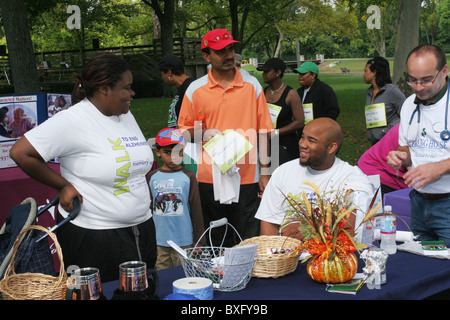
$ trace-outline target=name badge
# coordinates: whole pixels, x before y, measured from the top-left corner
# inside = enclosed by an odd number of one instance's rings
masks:
[[[270,114],[274,129],[275,127],[276,129],[277,119],[281,111],[282,107],[274,104],[268,103],[269,112]]]
[[[303,104],[303,105],[304,116],[305,124],[313,120],[314,119],[313,110],[313,103],[309,103],[307,104]]]
[[[386,113],[385,108],[385,103],[376,103],[378,104],[374,104],[366,106],[365,109],[366,128],[369,129],[378,127],[382,127],[387,125]]]

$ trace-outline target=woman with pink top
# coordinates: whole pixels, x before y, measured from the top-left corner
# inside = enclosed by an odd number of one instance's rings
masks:
[[[403,175],[407,170],[403,167],[398,171],[393,169],[387,164],[386,157],[389,152],[396,149],[398,145],[399,124],[397,124],[389,130],[382,139],[375,144],[361,156],[358,162],[358,167],[367,175],[373,175],[378,174],[380,175],[381,189],[382,195],[392,191],[408,188],[408,187],[404,182]]]

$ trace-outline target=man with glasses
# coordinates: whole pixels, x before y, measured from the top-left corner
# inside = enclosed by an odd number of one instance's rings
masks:
[[[402,166],[410,167],[404,178],[407,185],[414,188],[410,194],[411,202],[411,214],[410,227],[414,234],[419,235],[421,240],[442,240],[450,247],[450,138],[448,123],[450,119],[448,101],[449,96],[448,69],[445,53],[438,47],[426,44],[418,46],[409,53],[407,60],[408,83],[415,93],[406,99],[401,111],[401,119],[399,133],[399,145],[396,151],[391,151],[387,157],[387,162],[393,169],[398,170]]]
[[[223,175],[218,171],[204,150],[199,157],[197,176],[205,226],[208,227],[210,222],[225,217],[237,230],[242,238],[246,238],[259,235],[259,222],[254,217],[260,201],[259,194],[263,190],[269,179],[268,172],[261,172],[257,154],[258,144],[262,143],[257,134],[267,132],[274,130],[266,100],[261,86],[257,79],[235,67],[235,56],[234,43],[239,42],[233,39],[232,35],[225,29],[216,29],[204,34],[201,46],[203,57],[212,66],[208,74],[191,83],[186,92],[183,101],[178,124],[182,130],[189,131],[192,141],[197,143],[194,129],[200,130],[204,141],[211,139],[214,135],[221,134],[225,130],[230,129],[243,134],[253,147],[236,165],[239,170],[240,182],[230,177],[229,172]],[[224,201],[216,195],[219,188],[223,191],[232,189],[239,196],[231,201]],[[213,244],[218,245],[222,242],[224,228],[217,228],[211,233]],[[229,230],[223,246],[227,247],[235,245],[237,240],[227,237],[235,235]],[[269,166],[267,162],[263,160],[260,167]]]

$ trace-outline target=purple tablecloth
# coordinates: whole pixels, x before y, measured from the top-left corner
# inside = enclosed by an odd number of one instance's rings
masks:
[[[9,212],[14,206],[18,205],[24,200],[29,197],[33,198],[37,203],[38,207],[45,205],[58,194],[57,190],[38,182],[30,177],[17,167],[9,168],[0,169],[0,229],[4,224],[7,216]],[[36,223],[39,225],[49,228],[55,225],[55,220],[50,211],[54,214],[55,209],[54,207],[38,216]],[[55,269],[59,271],[60,263],[56,251],[53,247],[54,245],[52,242],[51,246],[55,267]],[[59,173],[60,171],[60,165],[55,163],[49,163],[49,166],[55,171]]]
[[[326,285],[318,283],[310,279],[306,272],[306,264],[299,263],[296,271],[283,277],[277,278],[252,278],[243,290],[231,292],[214,291],[214,300],[320,300],[330,299],[371,300],[400,299],[417,300],[429,297],[450,288],[450,260],[446,260],[426,257],[400,251],[393,255],[390,255],[387,261],[387,283],[382,285],[380,289],[368,289],[366,285],[355,295],[332,293],[326,291]],[[163,298],[173,292],[172,283],[176,280],[186,276],[181,266],[159,271],[159,287],[158,297]],[[118,282],[114,281],[103,284],[103,290],[107,299],[111,299],[113,292],[118,286]],[[360,259],[359,273],[365,265]]]
[[[409,226],[411,210],[411,205],[410,201],[409,194],[413,188],[409,188],[407,189],[403,189],[391,192],[385,194],[383,200],[384,206],[388,205],[392,206],[392,213],[399,215],[405,222],[404,222],[400,219],[397,219],[397,230],[404,231],[409,231],[408,227],[405,224],[406,221]]]
[[[0,197],[1,201],[0,208],[0,226],[4,224],[5,219],[11,208],[19,204],[28,197],[34,198],[39,206],[47,204],[47,200],[51,200],[58,194],[57,190],[38,182],[30,177],[17,167],[0,169]],[[52,216],[48,212],[41,215],[38,222],[41,226],[49,227],[53,226],[55,222]],[[60,165],[55,163],[49,163],[49,166],[55,171],[59,173],[59,169]]]

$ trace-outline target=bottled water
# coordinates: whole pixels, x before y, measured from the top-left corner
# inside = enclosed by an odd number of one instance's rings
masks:
[[[372,243],[374,242],[375,230],[375,219],[373,218],[371,218],[365,223],[364,228],[362,234],[362,243],[367,245],[369,248],[375,245]]]
[[[395,216],[382,216],[380,220],[380,231],[381,241],[380,248],[384,250],[389,254],[395,254],[397,250],[395,238],[396,238],[396,220]],[[392,213],[392,206],[385,206],[384,211],[386,213]]]

